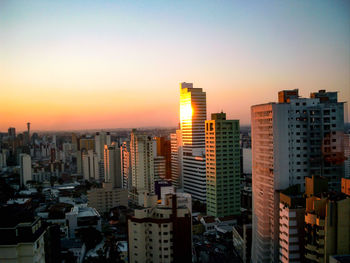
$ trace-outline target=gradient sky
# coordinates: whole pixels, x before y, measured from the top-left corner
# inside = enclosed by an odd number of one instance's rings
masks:
[[[179,120],[179,82],[191,82],[207,91],[207,114],[224,110],[229,118],[240,119],[242,124],[250,123],[250,105],[276,101],[278,90],[299,88],[301,95],[308,96],[310,92],[323,89],[339,92],[340,101],[350,101],[350,1],[333,0],[329,1],[310,0],[278,1],[115,1],[14,1],[0,0],[0,131],[6,131],[10,125],[22,131],[29,120],[34,130],[52,130],[157,126],[176,126]]]

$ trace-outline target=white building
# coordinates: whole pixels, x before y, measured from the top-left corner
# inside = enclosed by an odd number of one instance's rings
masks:
[[[106,144],[107,146],[111,145],[111,137],[109,132],[106,132],[102,131],[100,132],[96,132],[95,139],[95,151],[100,161],[104,159],[104,148]]]
[[[200,88],[193,88],[193,83],[180,83],[180,122],[182,134],[183,152],[182,166],[183,176],[183,183],[184,191],[191,194],[193,198],[203,202],[206,202],[206,174],[205,151],[205,131],[206,109],[206,93]]]
[[[27,181],[32,180],[32,174],[31,159],[30,155],[23,153],[19,155],[20,167],[20,185],[23,186],[25,185]]]
[[[337,93],[321,91],[311,94],[310,99],[300,98],[297,90],[279,92],[279,103],[271,103],[253,106],[251,110],[252,130],[252,187],[253,219],[252,230],[253,234],[252,257],[252,262],[278,262],[279,258],[279,196],[276,190],[282,190],[287,188],[291,185],[300,184],[302,193],[305,189],[304,176],[321,175],[329,178],[329,188],[340,189],[340,179],[343,175],[343,165],[336,164],[337,156],[341,155],[341,148],[343,137],[337,134],[344,129],[344,122],[343,103],[337,103]]]
[[[182,171],[182,137],[181,130],[176,130],[176,133],[174,133],[170,134],[171,142],[171,176],[172,184],[177,188],[182,188],[183,184]]]
[[[106,145],[104,147],[104,166],[105,178],[105,182],[111,182],[113,187],[118,187],[118,188],[122,187],[122,183],[121,164],[121,152],[119,147],[114,143],[110,146]]]
[[[131,134],[130,150],[131,154],[132,181],[132,188],[131,197],[134,202],[138,202],[138,195],[142,195],[146,193],[154,194],[155,189],[154,180],[154,151],[157,149],[154,149],[155,144],[153,139],[146,135],[133,130]]]
[[[88,191],[87,194],[88,202],[88,206],[96,209],[100,213],[107,213],[113,208],[119,206],[123,206],[128,207],[128,190],[121,188],[113,188],[111,183],[103,183],[103,188],[94,188]]]
[[[69,237],[71,238],[75,238],[77,231],[82,228],[87,228],[91,227],[95,228],[100,231],[101,231],[101,217],[99,213],[97,212],[95,208],[89,207],[88,208],[86,204],[83,204],[79,205],[75,205],[69,213],[66,213],[66,219],[68,223],[69,231]]]
[[[97,154],[92,151],[94,150],[88,150],[87,152],[85,151],[82,152],[82,159],[83,175],[85,180],[96,179],[94,180],[99,180],[99,169],[98,158]]]

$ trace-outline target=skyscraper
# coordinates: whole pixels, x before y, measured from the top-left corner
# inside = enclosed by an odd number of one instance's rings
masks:
[[[99,159],[99,160],[103,160],[104,156],[104,146],[107,145],[111,145],[111,137],[109,132],[106,132],[102,131],[100,132],[96,132],[95,137],[95,151]]]
[[[27,181],[32,180],[32,171],[31,162],[31,158],[29,154],[22,153],[19,157],[20,165],[20,185],[22,186],[26,185]]]
[[[122,165],[121,163],[122,174],[122,178],[123,182],[122,187],[125,189],[131,190],[131,182],[132,184],[131,175],[131,165],[130,146],[130,141],[126,141],[122,143],[121,148],[121,159]]]
[[[173,185],[177,188],[181,188],[183,187],[182,180],[182,137],[181,130],[176,130],[176,133],[173,133],[170,135],[171,139],[171,180]]]
[[[146,134],[143,134],[134,129],[131,134],[130,150],[131,154],[132,181],[131,199],[135,202],[139,202],[139,198],[145,194],[154,194],[154,153],[156,150],[154,140]]]
[[[339,136],[339,132],[342,132],[344,128],[343,103],[337,101],[337,93],[322,90],[311,94],[310,98],[300,98],[297,90],[279,92],[279,103],[271,103],[253,106],[251,110],[252,130],[252,181],[253,203],[253,233],[252,256],[253,262],[277,262],[279,253],[278,248],[279,230],[278,226],[279,210],[279,196],[276,190],[283,190],[294,184],[299,184],[304,192],[304,176],[323,175],[329,179],[329,187],[336,190],[340,190],[340,179],[343,175],[343,161],[342,144],[343,136]]]
[[[104,148],[104,162],[105,182],[113,183],[112,184],[112,186],[115,187],[121,188],[122,186],[121,162],[120,149],[120,148],[114,143],[111,145],[105,145]]]
[[[205,121],[205,137],[206,141],[205,145],[206,151],[206,168],[207,190],[207,214],[217,217],[220,217],[240,214],[240,209],[241,205],[240,198],[240,139],[239,120],[226,120],[226,113],[216,113],[211,115],[213,119]]]
[[[206,200],[206,181],[205,158],[205,131],[206,109],[206,93],[200,88],[193,88],[193,83],[180,83],[180,124],[182,133],[183,153],[183,183],[184,191],[191,194],[193,198],[203,202]]]
[[[92,150],[85,151],[85,149],[82,153],[82,160],[83,172],[83,176],[85,180],[91,180],[89,179],[99,180],[99,179],[98,158],[96,153],[92,152],[94,151]]]

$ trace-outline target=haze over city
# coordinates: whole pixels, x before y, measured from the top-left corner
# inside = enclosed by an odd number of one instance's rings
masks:
[[[175,1],[56,1],[0,1],[0,87],[2,100],[0,106],[0,131],[5,131],[11,126],[24,131],[26,122],[30,121],[34,130],[57,130],[123,128],[152,126],[175,127],[179,121],[179,82],[194,82],[194,87],[203,88],[207,94],[207,114],[224,110],[229,119],[239,119],[242,125],[250,123],[250,106],[256,104],[277,101],[277,92],[283,89],[299,89],[302,96],[309,97],[309,93],[322,89],[339,92],[339,101],[350,101],[350,19],[348,14],[350,7],[349,1],[231,1]]]

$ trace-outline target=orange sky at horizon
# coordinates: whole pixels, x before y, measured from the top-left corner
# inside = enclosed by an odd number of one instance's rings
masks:
[[[350,3],[339,1],[268,1],[263,4],[259,1],[238,2],[229,1],[218,4],[211,1],[203,1],[200,6],[196,1],[136,1],[60,1],[52,2],[37,0],[20,2],[4,0],[0,3],[0,132],[7,132],[8,127],[14,127],[19,131],[26,130],[26,122],[31,122],[32,131],[154,127],[177,127],[179,120],[179,82],[190,82],[207,93],[207,119],[214,112],[225,111],[228,119],[239,119],[242,126],[250,123],[250,109],[252,105],[277,101],[277,94],[279,90],[298,89],[301,97],[309,97],[310,93],[323,89],[339,92],[339,101],[350,101],[350,19],[348,12]],[[350,114],[348,106],[346,116]]]

